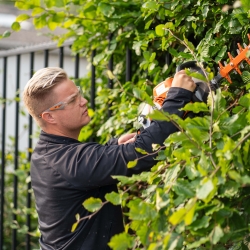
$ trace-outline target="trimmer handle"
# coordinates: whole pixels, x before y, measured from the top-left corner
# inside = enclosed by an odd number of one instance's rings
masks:
[[[196,68],[200,70],[200,67],[197,66],[197,62],[195,61],[188,61],[186,62],[181,64],[177,66],[176,71],[177,72],[178,72],[187,68],[189,68],[196,69]]]
[[[209,88],[207,83],[201,80],[196,78],[192,78],[196,85],[196,89],[192,98],[192,101],[195,102],[207,102],[207,98],[209,93]],[[204,76],[205,76],[203,70],[198,66],[196,61],[188,61],[186,62],[181,64],[177,66],[176,71],[177,72],[184,69],[189,68],[191,71],[200,73],[201,74]]]

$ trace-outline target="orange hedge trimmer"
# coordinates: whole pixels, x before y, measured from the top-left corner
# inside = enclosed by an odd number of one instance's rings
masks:
[[[223,66],[221,62],[219,62],[218,74],[210,82],[210,86],[212,90],[217,90],[220,86],[220,81],[224,78],[230,83],[232,83],[231,79],[229,74],[233,71],[242,75],[243,82],[250,81],[249,77],[250,73],[245,71],[242,73],[239,68],[243,61],[246,61],[250,66],[250,60],[247,55],[250,50],[250,44],[247,46],[245,43],[243,49],[239,43],[237,43],[239,49],[237,51],[238,55],[234,58],[228,51],[228,54],[230,61],[227,65]],[[172,84],[173,78],[167,78],[166,80],[158,84],[153,90],[153,94],[154,100],[153,98],[154,105],[153,107],[147,104],[146,103],[141,113],[138,118],[139,123],[145,128],[149,126],[151,122],[147,115],[155,109],[161,109],[163,102],[166,97],[169,90]],[[192,99],[193,102],[206,102],[210,91],[207,82],[200,80],[194,77],[193,79],[197,86]],[[189,61],[178,66],[175,72],[177,72],[183,69],[188,69],[192,72],[197,72],[205,76],[203,69],[197,65],[196,61]],[[250,42],[250,34],[248,34],[248,38]]]
[[[238,54],[235,58],[228,52],[228,54],[230,61],[226,66],[223,66],[220,61],[219,64],[219,73],[220,75],[228,80],[228,82],[232,83],[229,73],[234,70],[241,75],[242,73],[239,68],[239,65],[245,60],[250,66],[250,60],[247,56],[247,52],[250,51],[250,43],[247,47],[247,45],[244,46],[244,50],[238,42],[237,44],[239,49],[237,50]],[[250,42],[250,34],[248,34],[248,38]]]

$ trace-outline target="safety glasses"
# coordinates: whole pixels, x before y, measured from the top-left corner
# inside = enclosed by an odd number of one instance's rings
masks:
[[[46,112],[58,110],[63,110],[67,105],[75,103],[77,100],[78,98],[79,102],[80,105],[81,100],[82,96],[83,98],[83,93],[81,87],[77,86],[78,91],[77,93],[72,95],[68,97],[63,101],[57,103],[49,108],[45,110],[39,114],[39,118],[41,118],[43,113]]]

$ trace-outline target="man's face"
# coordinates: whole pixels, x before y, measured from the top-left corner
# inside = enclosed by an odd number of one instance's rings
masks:
[[[54,109],[53,111],[49,111],[54,117],[56,121],[57,127],[61,131],[66,134],[74,131],[74,134],[77,130],[79,134],[82,127],[86,125],[90,122],[90,118],[88,114],[87,104],[87,100],[80,94],[79,90],[72,80],[68,79],[52,88],[53,94],[56,98],[56,103],[63,103],[64,106],[63,109]]]

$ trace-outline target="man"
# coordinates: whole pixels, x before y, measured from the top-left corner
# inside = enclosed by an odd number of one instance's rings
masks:
[[[133,140],[134,134],[125,135],[117,139],[110,140],[105,146],[94,142],[82,143],[77,140],[82,127],[89,123],[90,119],[87,108],[87,101],[83,96],[80,89],[68,77],[65,71],[59,68],[53,67],[38,70],[27,84],[24,90],[23,97],[26,108],[42,129],[39,140],[32,155],[31,162],[31,181],[34,192],[39,220],[39,228],[41,233],[40,242],[41,250],[102,250],[109,249],[108,243],[113,235],[120,233],[124,230],[122,214],[120,206],[115,206],[109,203],[103,206],[99,212],[89,219],[81,221],[75,231],[71,232],[72,225],[76,222],[75,215],[79,213],[81,218],[92,214],[84,209],[82,203],[90,197],[100,198],[105,201],[104,194],[117,191],[116,182],[111,176],[116,175],[129,175],[150,169],[155,163],[153,156],[142,157],[134,148],[141,148],[148,152],[152,152],[152,144],[163,144],[164,140],[172,133],[178,129],[170,122],[155,121]],[[191,100],[192,93],[196,87],[191,77],[187,76],[184,71],[179,71],[175,76],[167,97],[163,105],[163,110],[172,113],[182,116],[184,111],[178,110]],[[139,158],[137,166],[128,170],[127,163]]]

